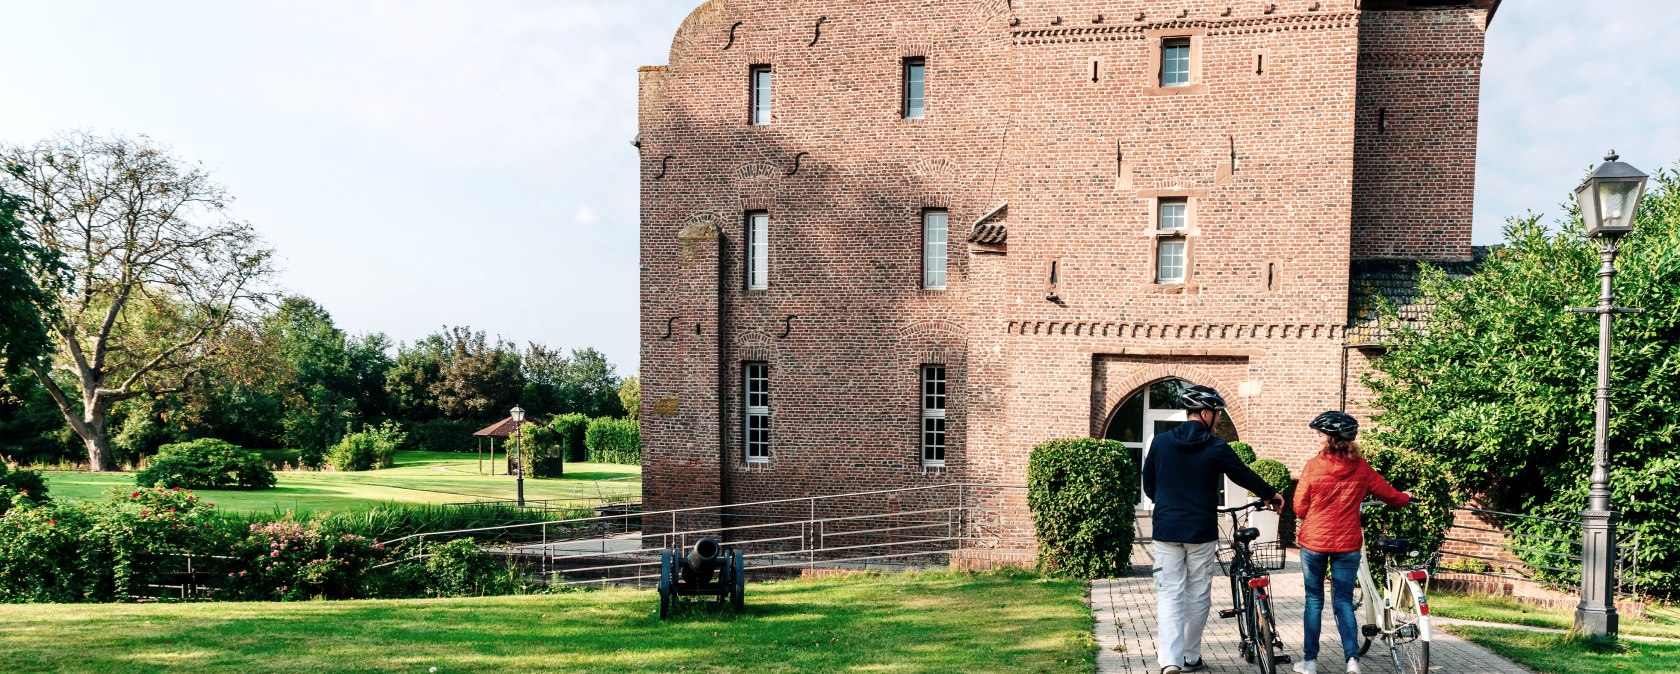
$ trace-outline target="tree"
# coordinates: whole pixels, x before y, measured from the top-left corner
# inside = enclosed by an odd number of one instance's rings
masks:
[[[41,244],[54,250],[66,265],[68,276],[58,295],[59,313],[48,321],[58,349],[51,368],[67,372],[74,381],[62,387],[44,363],[29,366],[87,448],[90,467],[96,471],[116,470],[106,419],[116,403],[144,395],[160,396],[183,393],[219,351],[219,338],[267,297],[263,286],[272,277],[271,252],[248,223],[231,220],[227,215],[228,193],[199,167],[181,161],[146,138],[104,138],[87,134],[71,134],[30,147],[12,146],[0,150],[0,188],[29,199],[21,214]]]
[[[451,350],[441,369],[441,379],[432,386],[438,409],[447,417],[459,419],[482,418],[492,414],[500,414],[515,405],[523,386],[519,357],[512,344],[498,339],[493,345],[489,343],[484,332],[462,327],[449,328],[447,332]]]
[[[321,466],[326,450],[342,437],[354,411],[358,382],[352,371],[344,333],[335,327],[331,315],[308,297],[286,297],[269,323],[269,336],[276,344],[285,370],[282,376],[284,405],[283,436],[288,447],[298,448],[303,465],[317,468]]]
[[[1389,316],[1393,335],[1367,383],[1377,395],[1377,438],[1387,445],[1416,449],[1448,467],[1467,493],[1482,495],[1492,508],[1569,520],[1584,507],[1593,452],[1598,321],[1564,309],[1597,305],[1598,243],[1587,239],[1578,213],[1572,210],[1561,231],[1549,231],[1534,215],[1510,221],[1505,230],[1506,242],[1471,278],[1451,279],[1438,270],[1425,269],[1418,306],[1431,307],[1420,327],[1407,326]],[[1680,493],[1672,476],[1680,471],[1680,218],[1680,172],[1658,171],[1636,217],[1636,233],[1622,240],[1616,284],[1618,305],[1645,308],[1645,313],[1617,317],[1612,357],[1614,390],[1609,428],[1612,489],[1623,526],[1641,530],[1641,585],[1680,595],[1680,532],[1671,524],[1680,517]],[[1515,528],[1568,541],[1579,536],[1579,528],[1533,520]],[[1553,550],[1540,564],[1562,566]],[[1550,544],[1525,540],[1524,548],[1541,549]]]
[[[592,417],[621,417],[624,413],[623,405],[619,398],[618,389],[620,381],[613,366],[603,354],[593,348],[572,349],[561,386],[562,397],[565,402],[564,411],[582,413]]]
[[[618,395],[625,413],[625,418],[632,420],[639,420],[640,394],[639,377],[633,375],[624,379],[618,390]]]
[[[549,348],[533,341],[528,346],[521,363],[525,384],[519,403],[533,416],[545,417],[563,411],[565,403],[562,387],[570,361],[560,350]]]
[[[4,184],[0,184],[0,372],[15,374],[51,353],[51,344],[47,323],[55,305],[55,298],[49,288],[42,288],[42,280],[52,281],[57,279],[61,270],[54,252],[40,244],[16,214],[25,204],[21,197],[6,192]]]
[[[385,376],[385,388],[393,414],[402,419],[413,422],[433,420],[440,416],[435,389],[442,380],[442,369],[452,350],[444,334],[436,333],[412,344],[398,346],[398,355]]]

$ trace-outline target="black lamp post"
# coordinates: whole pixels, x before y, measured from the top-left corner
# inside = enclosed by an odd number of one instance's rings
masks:
[[[525,410],[516,405],[510,412],[510,416],[516,425],[516,445],[514,454],[515,458],[514,463],[515,468],[517,505],[522,508],[525,504],[523,493],[523,479],[524,469],[522,447],[522,425],[525,418]]]
[[[1615,581],[1613,572],[1616,556],[1615,526],[1616,514],[1612,509],[1608,470],[1608,421],[1610,406],[1610,358],[1613,315],[1643,310],[1614,307],[1613,283],[1616,272],[1614,265],[1620,238],[1631,233],[1634,216],[1648,176],[1630,165],[1618,161],[1619,157],[1612,149],[1601,164],[1576,190],[1577,201],[1586,225],[1587,235],[1601,241],[1600,295],[1598,307],[1568,309],[1573,312],[1598,314],[1600,322],[1594,456],[1586,508],[1581,513],[1583,523],[1581,597],[1575,616],[1575,629],[1584,634],[1614,637],[1618,632],[1618,617],[1615,608]]]

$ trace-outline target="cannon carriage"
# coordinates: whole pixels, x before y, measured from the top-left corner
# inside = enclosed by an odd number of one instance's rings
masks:
[[[744,554],[739,548],[724,547],[715,538],[701,538],[684,556],[672,550],[661,550],[659,592],[659,615],[661,619],[667,619],[676,603],[685,598],[696,602],[710,596],[718,607],[727,603],[737,614],[744,608]]]

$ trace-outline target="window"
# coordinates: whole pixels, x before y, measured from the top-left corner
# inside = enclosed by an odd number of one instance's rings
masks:
[[[1157,230],[1184,230],[1187,226],[1187,199],[1181,198],[1163,198],[1158,201],[1158,213]]]
[[[946,424],[946,368],[942,365],[927,365],[922,368],[921,403],[921,434],[922,462],[924,466],[945,466]]]
[[[947,280],[948,238],[948,213],[943,210],[929,210],[923,212],[923,289],[940,290],[945,289]]]
[[[1157,240],[1157,271],[1156,282],[1164,284],[1175,283],[1183,283],[1185,279],[1186,256],[1185,251],[1186,242],[1184,237],[1162,237]]]
[[[765,362],[749,362],[744,365],[743,381],[744,385],[744,451],[746,462],[767,462],[769,458],[769,439],[768,368]]]
[[[922,119],[925,115],[925,58],[909,58],[904,60],[903,73],[903,116],[907,119]]]
[[[768,273],[768,212],[756,211],[747,213],[747,289],[752,290],[760,290],[767,289]]]
[[[751,67],[751,124],[756,125],[769,125],[771,121],[771,68],[767,65],[759,65]]]
[[[1187,86],[1191,84],[1190,71],[1190,62],[1191,42],[1189,38],[1168,38],[1162,41],[1161,58],[1160,87],[1168,87]]]
[[[1157,203],[1156,226],[1157,234],[1156,247],[1156,283],[1167,284],[1184,283],[1186,274],[1186,262],[1187,240],[1184,235],[1188,227],[1188,199],[1181,198],[1160,198]]]

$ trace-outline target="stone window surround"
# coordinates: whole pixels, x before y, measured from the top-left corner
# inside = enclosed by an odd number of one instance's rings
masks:
[[[1206,27],[1173,27],[1144,30],[1144,34],[1149,47],[1149,64],[1142,93],[1146,95],[1198,95],[1207,93],[1207,84],[1202,80],[1203,41],[1207,31]],[[1163,45],[1167,39],[1188,38],[1190,42],[1189,84],[1166,87],[1162,86],[1160,81]]]
[[[1195,282],[1196,242],[1200,233],[1197,212],[1198,200],[1207,196],[1207,189],[1165,188],[1153,190],[1140,190],[1137,195],[1145,199],[1148,207],[1148,225],[1141,235],[1147,239],[1149,265],[1146,279],[1142,289],[1146,292],[1181,294],[1195,294],[1199,292],[1199,283]],[[1183,238],[1185,245],[1185,265],[1184,280],[1180,282],[1161,283],[1156,281],[1158,246],[1158,240],[1167,237]],[[1160,202],[1164,199],[1183,199],[1186,205],[1185,214],[1186,225],[1183,229],[1161,230],[1158,225]]]

